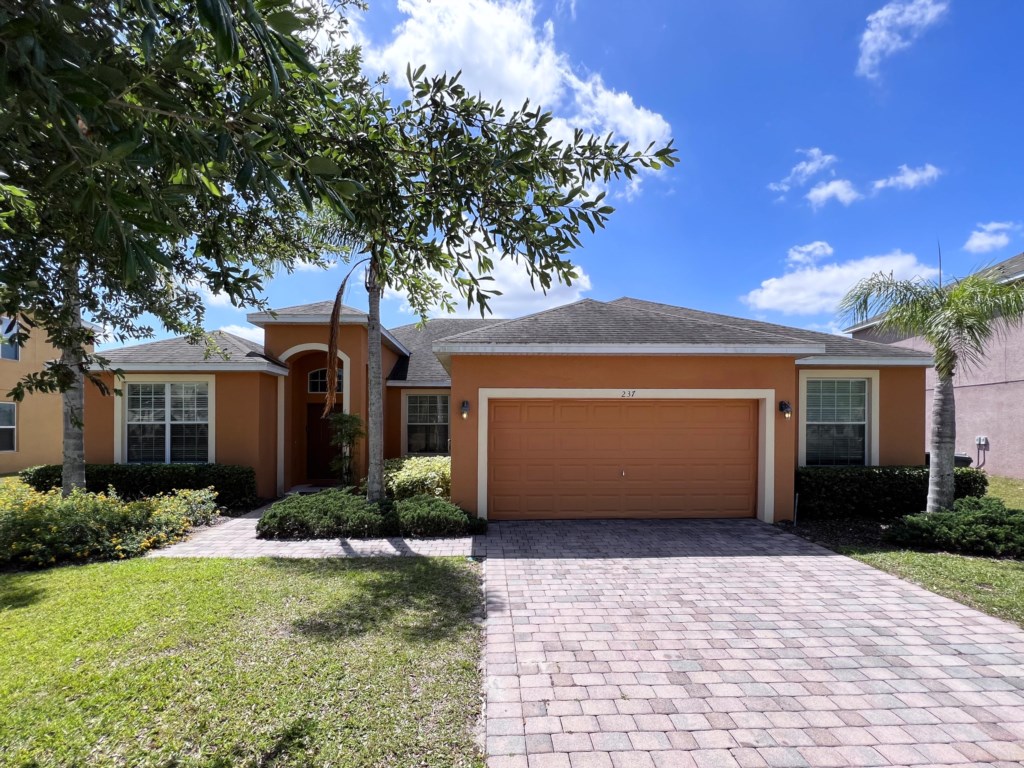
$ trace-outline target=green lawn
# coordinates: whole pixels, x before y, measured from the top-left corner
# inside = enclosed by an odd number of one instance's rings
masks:
[[[989,476],[989,484],[988,495],[995,496],[1001,498],[1009,508],[1018,509],[1024,509],[1024,481],[1005,477]]]
[[[878,551],[859,551],[851,549],[846,554],[873,566],[920,585],[929,590],[998,617],[1024,625],[1024,562],[938,553],[928,553],[900,550]]]
[[[481,603],[478,567],[460,559],[406,558],[355,560],[141,560],[0,575],[0,766],[483,766],[472,732],[480,711],[479,630],[474,620]]]

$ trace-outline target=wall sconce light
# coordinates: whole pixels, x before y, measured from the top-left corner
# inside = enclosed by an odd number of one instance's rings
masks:
[[[778,406],[779,412],[783,414],[786,420],[790,420],[792,417],[792,407],[789,401],[780,401]]]
[[[461,404],[461,416],[463,420],[467,419],[470,411],[470,404],[468,400],[464,400]]]

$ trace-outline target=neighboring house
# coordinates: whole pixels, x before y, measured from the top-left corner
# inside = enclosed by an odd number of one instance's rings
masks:
[[[514,320],[440,319],[383,332],[384,382],[367,382],[367,315],[348,307],[340,316],[340,408],[366,417],[369,385],[384,387],[384,456],[451,453],[453,500],[468,511],[494,519],[578,517],[756,517],[768,521],[792,518],[797,465],[922,464],[924,383],[930,355],[890,346],[631,299],[606,303],[586,300]],[[261,495],[274,496],[296,485],[330,481],[328,433],[321,417],[325,394],[330,301],[249,315],[266,332],[263,346],[223,333],[214,334],[227,359],[177,338],[105,353],[124,373],[121,397],[104,397],[94,389],[87,394],[87,459],[91,462],[215,461],[255,466]],[[356,453],[357,470],[366,471],[365,440]]]
[[[47,342],[42,331],[38,330],[31,335],[24,347],[19,347],[9,341],[17,331],[16,321],[8,317],[0,317],[0,424],[0,474],[13,473],[30,466],[62,461],[62,422],[61,399],[58,394],[29,393],[20,404],[14,402],[7,394],[25,374],[42,370],[48,362],[59,358],[59,352]]]
[[[985,359],[976,368],[958,371],[954,379],[957,429],[956,451],[973,457],[974,465],[992,474],[1024,479],[1024,328],[1003,328],[987,346]],[[920,337],[908,337],[879,332],[876,318],[846,330],[856,339],[873,341],[930,353],[931,347]],[[1024,253],[982,270],[1005,282],[1024,280]],[[931,429],[931,407],[935,378],[935,371],[928,371],[926,380],[927,398],[925,402],[927,436]]]

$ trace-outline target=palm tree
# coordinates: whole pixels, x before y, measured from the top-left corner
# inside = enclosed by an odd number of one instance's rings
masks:
[[[996,334],[1024,323],[1024,283],[1006,284],[984,271],[947,285],[920,279],[906,280],[896,279],[893,274],[877,273],[858,282],[840,302],[840,313],[856,324],[878,315],[877,327],[880,331],[909,336],[920,336],[933,347],[937,379],[933,395],[929,482],[927,512],[951,508],[954,497],[955,416],[954,377],[958,370],[967,370],[984,360],[986,343]]]

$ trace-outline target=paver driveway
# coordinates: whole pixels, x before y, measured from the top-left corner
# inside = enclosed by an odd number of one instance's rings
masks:
[[[845,766],[954,764],[1020,766],[1024,759],[1024,631],[866,566],[754,521],[493,523],[486,539],[488,768],[582,768],[586,766]]]

